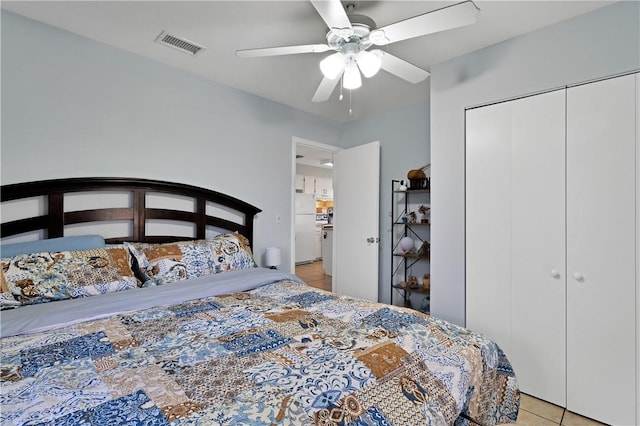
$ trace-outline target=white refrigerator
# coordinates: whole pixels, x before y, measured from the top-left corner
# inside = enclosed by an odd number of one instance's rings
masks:
[[[295,263],[307,263],[315,260],[316,216],[316,203],[315,196],[311,194],[295,193]]]

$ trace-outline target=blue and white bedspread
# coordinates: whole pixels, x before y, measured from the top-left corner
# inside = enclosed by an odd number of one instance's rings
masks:
[[[60,319],[52,314],[12,337],[4,329],[1,344],[1,424],[106,425],[431,425],[467,424],[466,416],[488,425],[515,422],[519,404],[519,391],[510,363],[497,345],[481,335],[412,310],[343,297],[306,286],[292,277],[266,272],[263,281],[233,293],[216,281],[179,282],[128,294],[128,302],[142,307],[121,306],[99,309],[110,304],[83,300],[96,305],[79,307],[79,312],[94,311],[90,322],[64,316],[74,314],[74,301],[48,303],[65,311]],[[6,322],[15,328],[15,315],[10,312]],[[42,331],[44,322],[54,322],[53,330]],[[149,306],[138,297],[161,300]],[[214,289],[214,295],[203,294],[202,288]],[[165,296],[165,291],[181,297]]]

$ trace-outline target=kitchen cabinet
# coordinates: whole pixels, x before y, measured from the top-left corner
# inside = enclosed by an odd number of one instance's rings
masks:
[[[323,227],[322,232],[322,250],[323,268],[325,275],[332,276],[333,274],[333,227],[330,225]]]
[[[308,194],[315,194],[316,192],[316,178],[312,176],[304,176],[303,191],[303,193]]]
[[[318,177],[297,174],[295,177],[295,188],[298,193],[314,194],[317,198],[329,199],[333,199],[333,182],[332,178]]]
[[[315,253],[316,259],[321,259],[322,257],[322,227],[317,225],[316,224],[315,243]]]
[[[315,178],[316,192],[316,196],[322,198],[329,199],[333,199],[333,181],[331,178],[317,177]]]
[[[295,176],[295,191],[298,193],[304,193],[304,184],[305,176],[296,174],[298,175]]]
[[[494,338],[509,356],[522,391],[588,417],[610,424],[638,424],[636,409],[638,398],[637,322],[638,262],[638,155],[639,77],[633,74],[468,110],[466,120],[466,326]]]
[[[295,188],[297,193],[314,194],[315,196],[316,186],[315,181],[316,177],[297,174],[295,177]]]

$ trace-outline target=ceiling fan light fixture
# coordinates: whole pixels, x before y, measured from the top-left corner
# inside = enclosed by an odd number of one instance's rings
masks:
[[[322,73],[325,77],[331,80],[334,80],[339,77],[344,70],[346,65],[346,58],[341,52],[337,52],[328,56],[321,61],[319,65]]]
[[[353,13],[358,6],[359,0],[309,0],[329,29],[326,35],[326,43],[237,50],[236,55],[242,57],[259,57],[336,51],[323,59],[319,64],[323,77],[312,98],[312,102],[322,102],[327,101],[340,81],[342,81],[339,99],[343,98],[342,89],[353,90],[362,86],[361,72],[366,78],[371,78],[382,68],[388,73],[414,84],[424,81],[430,74],[425,70],[384,51],[376,49],[367,52],[371,46],[381,46],[469,25],[477,21],[479,9],[471,0],[467,0],[424,13],[378,28],[375,22],[367,16]],[[351,101],[349,111],[351,115]]]
[[[366,78],[370,78],[377,74],[381,67],[382,62],[380,58],[376,55],[370,52],[366,51],[362,51],[357,54],[356,59],[357,64],[359,68],[362,73]]]
[[[352,90],[361,87],[362,83],[359,69],[355,61],[352,60],[347,63],[344,73],[343,80],[343,86],[345,89]]]

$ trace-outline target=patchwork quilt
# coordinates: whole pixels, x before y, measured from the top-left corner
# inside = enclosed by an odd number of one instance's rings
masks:
[[[438,319],[408,309],[342,297],[290,280],[282,280],[244,292],[209,297],[167,306],[155,307],[68,326],[51,331],[1,339],[1,424],[10,425],[357,425],[439,425],[468,424],[468,417],[487,425],[516,422],[520,396],[512,366],[498,346],[483,336]]]

